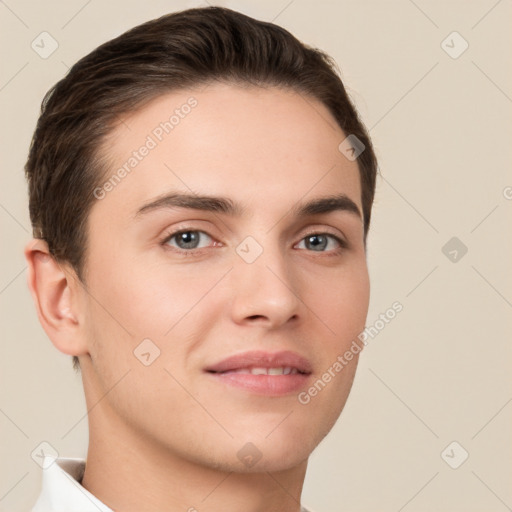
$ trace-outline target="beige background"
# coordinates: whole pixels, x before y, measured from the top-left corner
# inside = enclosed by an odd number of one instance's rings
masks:
[[[373,289],[368,325],[397,300],[405,307],[369,344],[362,357],[352,394],[340,421],[311,458],[302,501],[316,512],[353,511],[503,511],[512,508],[512,384],[511,370],[512,293],[510,220],[512,216],[511,135],[512,114],[511,1],[309,1],[301,0],[213,2],[283,26],[303,40],[332,54],[375,142],[381,168],[368,253]],[[62,77],[68,67],[99,44],[133,26],[165,13],[206,3],[170,1],[0,1],[2,148],[0,207],[1,240],[0,295],[2,317],[0,422],[1,436],[0,511],[26,511],[39,491],[40,469],[29,455],[44,440],[66,456],[85,456],[87,444],[86,412],[80,378],[71,370],[71,360],[55,350],[40,327],[26,285],[26,266],[21,252],[30,232],[23,167],[44,92]],[[60,47],[44,60],[30,46],[42,31],[48,31]],[[441,249],[454,236],[469,249],[454,262]],[[470,456],[457,470],[449,467],[460,462],[465,449]],[[459,443],[442,458],[441,453],[453,441]],[[463,47],[465,39],[470,47],[457,58],[453,58]]]

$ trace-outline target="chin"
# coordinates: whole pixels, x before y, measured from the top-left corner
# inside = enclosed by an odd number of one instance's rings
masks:
[[[217,453],[211,454],[209,460],[201,463],[216,470],[241,474],[249,474],[286,471],[296,467],[307,461],[310,454],[310,450],[306,449],[299,442],[298,445],[286,449],[280,448],[273,451],[270,447],[258,449],[260,453],[254,452],[254,459],[245,461],[237,455],[241,449],[236,446],[235,458],[233,456],[233,449],[229,449],[224,453]],[[242,443],[242,450],[248,447],[250,442]],[[252,443],[254,447],[257,444]]]
[[[306,457],[298,458],[295,453],[292,457],[285,458],[279,457],[262,458],[253,468],[246,468],[240,465],[238,465],[231,470],[238,473],[252,474],[250,473],[275,473],[292,469],[297,467],[303,463],[307,462],[309,456],[309,452]]]
[[[235,454],[234,466],[229,470],[241,473],[276,472],[288,470],[306,462],[312,452],[330,429],[323,425],[298,425],[289,424],[286,428],[283,424],[269,434],[268,428],[264,430],[265,434],[260,430],[250,435],[241,436],[230,443]],[[247,455],[248,461],[243,460]],[[230,462],[234,461],[230,457]]]

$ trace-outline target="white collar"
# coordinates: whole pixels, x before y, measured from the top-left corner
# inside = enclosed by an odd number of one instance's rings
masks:
[[[71,458],[54,458],[46,455],[43,464],[42,483],[41,493],[30,512],[112,512],[114,511],[105,505],[81,485],[86,463],[85,459]]]

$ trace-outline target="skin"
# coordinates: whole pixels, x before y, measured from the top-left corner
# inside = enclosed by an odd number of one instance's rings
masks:
[[[250,350],[291,350],[310,360],[313,370],[306,390],[345,352],[364,327],[370,298],[362,219],[352,212],[340,210],[299,219],[290,212],[297,203],[344,193],[362,210],[358,163],[345,158],[337,148],[345,136],[323,104],[290,91],[214,84],[203,89],[174,92],[159,97],[122,120],[101,149],[111,164],[109,178],[146,139],[147,135],[192,95],[199,103],[116,187],[93,205],[89,219],[85,285],[79,282],[71,268],[53,261],[43,240],[32,240],[25,251],[29,267],[29,283],[41,323],[55,346],[64,353],[79,356],[88,410],[90,440],[83,486],[114,510],[135,511],[298,511],[308,457],[338,419],[349,393],[357,364],[357,356],[306,405],[299,404],[296,392],[277,397],[264,396],[214,381],[203,369],[231,355]],[[227,197],[245,208],[240,216],[182,208],[162,208],[136,216],[143,205],[170,191]],[[183,228],[205,232],[198,248],[181,255],[177,238],[161,243],[168,235]],[[147,367],[132,352],[147,337],[160,349],[160,356]],[[248,235],[261,246],[263,253],[250,265],[235,250]],[[310,233],[327,233],[345,240],[348,247],[341,248],[333,237],[320,251],[305,242]],[[236,454],[249,441],[263,454],[257,464],[247,468]]]

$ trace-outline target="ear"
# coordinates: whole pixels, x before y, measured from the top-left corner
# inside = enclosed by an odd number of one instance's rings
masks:
[[[40,239],[32,239],[26,246],[24,252],[28,267],[28,285],[35,304],[39,320],[47,335],[58,350],[66,354],[80,356],[88,353],[85,332],[84,313],[79,306],[84,302],[80,300],[83,290],[75,273],[61,265],[50,255],[47,243]]]

